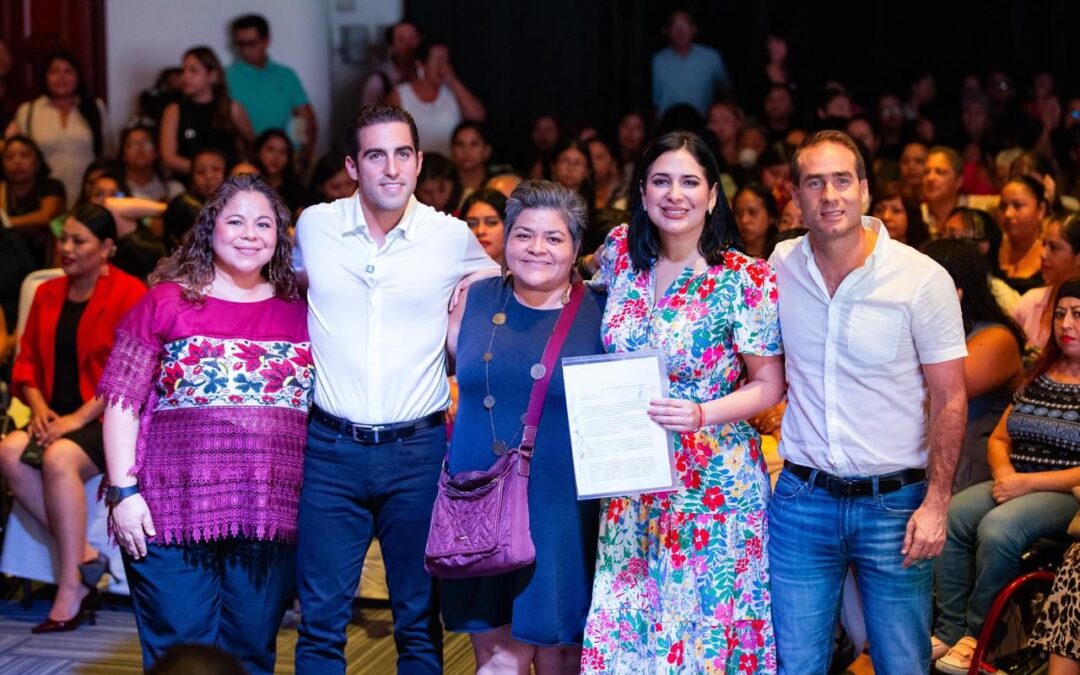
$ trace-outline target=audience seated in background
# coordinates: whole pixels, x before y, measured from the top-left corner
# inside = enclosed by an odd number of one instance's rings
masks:
[[[332,152],[320,158],[313,170],[309,192],[314,202],[327,202],[351,196],[357,190],[357,181],[350,177],[345,167],[343,154],[339,152]]]
[[[361,89],[360,105],[370,105],[380,103],[391,93],[396,86],[414,78],[416,74],[416,51],[420,41],[420,34],[415,25],[407,21],[401,21],[388,28],[385,38],[386,57],[366,79]]]
[[[235,19],[231,26],[231,37],[236,58],[224,72],[230,94],[246,111],[250,121],[253,135],[259,135],[270,129],[278,129],[286,132],[288,140],[297,147],[297,165],[302,172],[310,165],[318,136],[317,118],[301,82],[292,69],[270,59],[267,52],[271,39],[269,25],[265,18],[256,14],[248,14]]]
[[[890,182],[883,185],[875,191],[870,208],[870,214],[882,220],[891,239],[907,244],[912,247],[918,249],[930,238],[917,203],[904,199],[902,185],[897,182]]]
[[[953,484],[955,492],[990,479],[991,475],[987,459],[987,442],[1023,376],[1022,352],[1025,335],[995,300],[989,284],[989,264],[974,241],[962,239],[938,239],[925,245],[922,250],[947,271],[955,284],[963,317],[968,355],[963,365],[968,404],[967,427]]]
[[[73,202],[79,191],[80,181],[85,167],[93,161],[113,154],[111,137],[106,126],[107,114],[104,103],[91,95],[80,64],[72,53],[60,51],[44,59],[40,88],[45,94],[19,106],[5,133],[8,138],[17,135],[28,136],[39,146],[54,177],[64,185],[66,193]]]
[[[167,248],[171,252],[179,245],[194,223],[204,203],[209,196],[224,180],[226,175],[227,161],[225,154],[218,149],[209,147],[197,152],[193,158],[190,186],[184,193],[170,201],[163,216],[164,224],[164,237]]]
[[[12,432],[0,442],[0,468],[16,500],[55,536],[60,559],[57,595],[46,619],[31,630],[35,633],[70,631],[92,617],[97,605],[97,585],[109,562],[87,542],[84,483],[105,470],[101,417],[104,407],[94,392],[112,346],[115,327],[120,318],[146,292],[143,283],[107,263],[117,237],[115,222],[106,208],[96,205],[77,206],[65,223],[56,246],[65,275],[42,284],[35,295],[12,374],[13,392],[32,410],[28,430]]]
[[[997,264],[1002,279],[1021,294],[1044,284],[1042,273],[1042,239],[1044,220],[1048,213],[1048,205],[1043,184],[1027,176],[1018,176],[1009,180],[1002,188],[1000,204],[1001,214],[1000,225],[1004,235],[998,255]]]
[[[716,96],[725,97],[733,87],[722,57],[715,49],[694,42],[697,32],[697,26],[692,16],[684,10],[677,10],[670,15],[664,31],[669,43],[652,57],[652,81],[653,105],[658,115],[664,115],[671,106],[682,103],[692,105],[703,117]]]
[[[460,200],[462,190],[458,177],[456,169],[451,161],[445,156],[436,152],[425,154],[418,178],[415,193],[417,200],[434,208],[439,211],[452,215],[455,213]]]
[[[443,41],[425,40],[417,50],[418,69],[416,77],[395,87],[394,91],[387,97],[387,102],[402,107],[413,116],[419,133],[420,149],[423,153],[437,152],[449,157],[451,150],[451,136],[455,128],[462,120],[483,121],[487,115],[484,105],[458,78],[451,63],[449,48]]]
[[[254,145],[253,163],[258,169],[259,174],[278,194],[294,216],[309,203],[310,199],[306,190],[296,174],[293,146],[287,135],[281,129],[268,129],[260,134]]]
[[[501,265],[504,261],[505,236],[504,223],[506,215],[506,197],[500,192],[490,188],[482,188],[473,193],[462,203],[461,216],[480,243],[489,257]]]
[[[1053,320],[1053,308],[1050,301],[1059,285],[1080,274],[1080,217],[1074,214],[1063,221],[1050,220],[1042,237],[1041,256],[1041,276],[1046,285],[1031,289],[1020,298],[1011,315],[1021,325],[1027,337],[1027,342],[1030,359],[1036,357],[1049,341]]]
[[[1040,537],[1063,537],[1078,507],[1070,489],[1080,483],[1080,460],[1075,439],[1080,438],[1080,308],[1080,278],[1063,284],[1055,295],[1053,335],[1034,371],[1000,420],[988,443],[988,462],[993,479],[968,488],[954,497],[949,512],[945,549],[935,562],[938,615],[933,633],[933,650],[938,671],[958,675],[967,674],[982,624],[996,596],[1008,582],[1019,574],[1021,553]],[[1061,416],[1048,416],[1047,409],[1061,412]]]
[[[776,242],[779,213],[776,202],[770,190],[760,183],[748,183],[736,193],[732,202],[735,221],[742,240],[742,250],[752,258],[768,259]]]
[[[5,139],[2,155],[2,179],[0,183],[0,211],[7,215],[4,226],[12,228],[25,239],[37,264],[44,263],[50,252],[51,234],[48,227],[51,220],[59,215],[65,209],[65,188],[63,184],[50,176],[49,167],[36,143],[27,136],[18,135]],[[75,191],[73,198],[79,194]]]
[[[230,98],[222,66],[213,50],[204,45],[187,49],[182,58],[183,75],[182,84],[182,95],[178,102],[169,104],[163,112],[159,136],[159,145],[164,165],[175,173],[186,176],[192,172],[192,161],[196,153],[203,148],[216,148],[228,158],[240,157],[254,139],[254,132],[244,106]]]
[[[474,191],[482,187],[488,177],[488,164],[492,152],[492,148],[482,125],[473,121],[467,120],[458,124],[451,135],[451,153],[450,157],[456,168],[462,188],[462,199],[466,198]]]
[[[142,198],[166,203],[183,192],[183,184],[166,176],[160,163],[155,132],[151,127],[139,125],[126,128],[121,135],[119,162],[123,172],[123,177],[129,189],[125,192],[125,196]]]

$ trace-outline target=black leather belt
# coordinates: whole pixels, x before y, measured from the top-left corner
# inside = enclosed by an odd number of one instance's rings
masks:
[[[822,488],[834,496],[852,497],[857,496],[869,496],[874,494],[874,482],[877,481],[877,494],[887,494],[898,490],[907,485],[926,481],[926,469],[912,468],[877,476],[873,478],[847,479],[805,466],[794,464],[785,460],[783,468],[808,483],[814,475],[813,486]]]
[[[312,406],[311,415],[314,419],[343,433],[357,442],[367,444],[382,444],[408,438],[424,430],[444,424],[444,411],[439,411],[418,419],[404,422],[378,425],[358,424],[330,414],[316,406]]]

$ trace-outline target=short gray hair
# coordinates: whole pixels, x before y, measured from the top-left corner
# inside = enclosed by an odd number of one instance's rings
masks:
[[[579,250],[588,224],[588,207],[585,201],[580,195],[556,182],[544,180],[524,180],[513,190],[506,204],[506,211],[504,239],[508,239],[514,224],[523,211],[527,209],[545,209],[559,212],[568,228],[575,250]]]

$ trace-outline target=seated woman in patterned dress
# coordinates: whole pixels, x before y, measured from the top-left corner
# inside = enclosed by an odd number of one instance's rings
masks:
[[[984,619],[997,595],[1020,571],[1020,554],[1040,537],[1063,537],[1077,509],[1070,490],[1080,483],[1080,277],[1063,283],[1054,298],[1053,334],[1032,374],[1004,413],[988,443],[988,458],[993,479],[973,486],[955,495],[949,508],[946,547],[935,563],[937,605],[939,612],[934,632],[933,649],[946,652],[935,664],[942,673],[967,673]]]
[[[654,401],[648,413],[654,422],[673,433],[678,485],[673,491],[602,499],[598,559],[582,657],[583,673],[676,673],[776,672],[776,658],[768,595],[766,502],[770,491],[757,432],[743,420],[778,403],[785,388],[774,276],[768,264],[737,251],[738,232],[731,209],[719,190],[716,158],[699,137],[684,132],[664,135],[645,153],[635,184],[632,222],[613,230],[600,254],[600,280],[610,292],[600,333],[608,353],[655,349],[665,353],[671,398]]]
[[[306,302],[299,296],[291,263],[292,245],[288,235],[289,213],[272,188],[254,175],[228,178],[211,196],[196,221],[191,237],[153,272],[150,290],[117,327],[115,345],[97,390],[106,405],[104,430],[112,530],[121,546],[147,669],[174,643],[215,644],[237,657],[251,673],[273,673],[278,627],[295,588],[295,547],[307,417],[314,376],[306,318]]]

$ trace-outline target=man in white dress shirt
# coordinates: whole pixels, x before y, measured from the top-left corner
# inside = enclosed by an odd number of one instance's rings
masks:
[[[446,449],[443,415],[450,401],[444,350],[450,297],[459,280],[475,273],[497,273],[498,269],[463,222],[421,204],[412,196],[422,161],[416,126],[408,112],[394,106],[376,105],[362,107],[346,133],[346,170],[360,187],[354,196],[306,209],[297,224],[297,263],[308,279],[309,327],[317,376],[307,449],[299,518],[298,585],[302,614],[296,651],[296,670],[301,674],[345,673],[345,631],[364,558],[373,535],[379,538],[385,561],[400,673],[441,673],[442,669],[442,632],[432,580],[424,569],[424,549],[440,468]]]
[[[844,576],[853,567],[863,604],[874,670],[879,675],[929,672],[932,560],[943,548],[952,482],[966,418],[963,360],[967,353],[959,303],[952,281],[943,268],[915,250],[891,240],[879,219],[860,217],[867,198],[866,166],[849,136],[827,130],[806,138],[793,157],[793,193],[810,234],[778,245],[770,260],[776,271],[789,388],[780,452],[786,461],[769,507],[771,584],[779,668],[782,673],[827,673]]]

